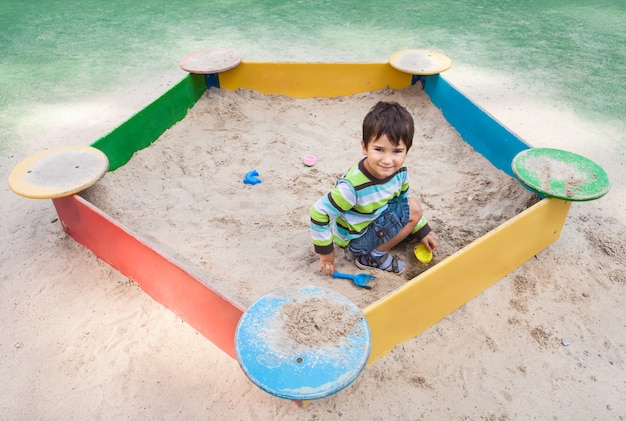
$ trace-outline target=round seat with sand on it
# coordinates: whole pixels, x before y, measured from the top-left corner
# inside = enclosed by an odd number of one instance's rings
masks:
[[[242,59],[240,54],[236,51],[231,49],[217,48],[212,48],[194,52],[187,55],[181,59],[179,66],[185,71],[195,74],[214,74],[232,69],[239,65]]]
[[[570,201],[586,201],[598,199],[608,193],[610,185],[606,172],[594,162],[582,156],[564,150],[548,148],[530,148],[518,153],[512,160],[512,169],[514,173],[523,184],[532,190],[543,195]]]
[[[424,76],[438,74],[447,70],[451,67],[451,60],[446,56],[437,52],[428,50],[412,49],[407,49],[393,53],[390,57],[389,62],[392,67],[402,72],[411,74]]]
[[[37,199],[51,199],[68,196],[79,192],[93,185],[103,177],[109,168],[109,162],[107,156],[100,150],[90,146],[64,146],[41,151],[28,157],[16,165],[9,174],[9,187],[17,194],[25,197]]]
[[[332,290],[314,286],[296,286],[275,289],[256,301],[241,317],[235,333],[235,350],[238,361],[248,378],[261,389],[277,397],[295,400],[312,400],[327,397],[347,387],[358,377],[368,360],[371,347],[371,337],[368,323],[360,309],[346,297]]]

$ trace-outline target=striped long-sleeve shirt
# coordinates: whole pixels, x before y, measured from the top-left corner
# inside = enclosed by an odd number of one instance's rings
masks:
[[[347,246],[350,241],[361,236],[365,231],[369,224],[378,218],[381,213],[385,211],[390,200],[401,197],[409,197],[409,177],[407,169],[404,165],[391,176],[383,180],[377,180],[370,175],[364,165],[363,159],[347,171],[336,183],[334,188],[327,194],[316,201],[310,210],[311,224],[311,235],[315,250],[318,254],[327,254],[333,251],[333,241],[342,247]],[[419,225],[425,225],[427,220],[423,219]]]

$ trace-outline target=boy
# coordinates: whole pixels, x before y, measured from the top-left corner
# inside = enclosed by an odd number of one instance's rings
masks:
[[[399,274],[404,272],[405,264],[396,257],[389,254],[389,250],[403,241],[420,240],[430,252],[436,251],[437,245],[417,199],[410,196],[408,171],[404,163],[414,137],[414,121],[408,111],[398,103],[381,101],[376,104],[364,118],[361,146],[365,158],[353,166],[336,182],[335,186],[329,193],[317,200],[310,210],[312,239],[315,251],[320,255],[320,273],[331,276],[335,270],[333,241],[342,247],[346,247],[356,256],[355,265],[362,269],[377,269]]]

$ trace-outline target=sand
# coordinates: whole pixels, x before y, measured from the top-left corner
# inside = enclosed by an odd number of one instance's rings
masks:
[[[236,92],[211,88],[183,120],[169,130],[150,147],[139,151],[128,164],[109,174],[97,185],[84,192],[83,196],[130,229],[169,251],[200,275],[209,286],[246,308],[266,293],[280,286],[300,285],[312,282],[339,290],[362,308],[396,289],[402,284],[538,201],[537,197],[471,149],[447,123],[418,85],[401,91],[386,90],[336,99],[295,99],[240,90]],[[362,118],[378,100],[398,101],[409,109],[417,122],[415,142],[408,159],[414,195],[422,202],[427,216],[441,241],[441,247],[429,266],[417,263],[411,245],[400,249],[395,253],[407,263],[408,269],[402,276],[379,274],[376,288],[365,293],[347,281],[315,276],[320,261],[312,248],[309,231],[309,208],[321,196],[329,191],[338,177],[363,157],[360,146]],[[354,273],[356,269],[349,254],[337,248],[338,271]],[[245,173],[255,169],[263,182],[256,185],[243,184]],[[302,157],[310,152],[317,156],[315,167],[303,166]]]
[[[574,203],[560,239],[473,300],[413,340],[403,344],[365,370],[353,384],[336,395],[299,409],[294,403],[268,395],[250,382],[236,362],[137,287],[63,233],[51,203],[17,197],[5,187],[2,191],[2,248],[0,261],[2,336],[0,349],[3,384],[0,406],[3,419],[412,419],[624,419],[626,415],[626,331],[624,289],[626,282],[625,222],[618,202],[607,197],[591,203]],[[536,197],[490,165],[463,143],[416,87],[399,92],[385,90],[336,100],[271,98],[249,91],[229,92],[212,89],[190,112],[189,117],[168,131],[150,148],[139,152],[128,165],[110,174],[83,195],[134,230],[167,247],[211,278],[212,285],[245,307],[273,288],[306,282],[336,289],[362,308],[535,202]],[[412,193],[421,200],[441,247],[429,265],[418,264],[407,248],[396,252],[410,264],[406,276],[380,275],[373,290],[358,289],[345,280],[320,277],[308,235],[308,208],[353,161],[360,159],[359,136],[362,117],[379,98],[405,103],[415,116],[418,130],[407,163],[411,170]],[[256,168],[263,183],[252,186],[241,183],[246,172]],[[3,159],[3,175],[23,156],[15,154]],[[355,267],[338,252],[339,269],[355,273]],[[311,152],[318,157],[315,167],[302,166],[302,156]]]

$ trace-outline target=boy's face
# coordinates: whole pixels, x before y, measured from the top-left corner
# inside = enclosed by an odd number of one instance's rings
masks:
[[[397,146],[393,145],[389,140],[385,134],[377,139],[372,139],[366,147],[364,141],[361,142],[363,153],[366,157],[364,164],[367,170],[377,179],[383,179],[392,175],[402,167],[407,155],[407,149],[402,139]]]

